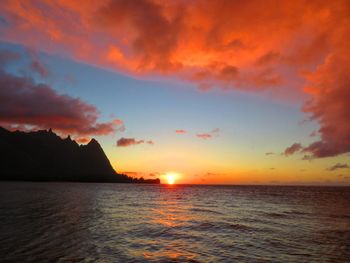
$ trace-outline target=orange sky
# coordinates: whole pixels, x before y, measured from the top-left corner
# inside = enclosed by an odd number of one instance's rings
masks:
[[[168,1],[150,0],[128,1],[119,0],[81,1],[60,0],[56,1],[45,0],[35,1],[5,0],[0,3],[0,15],[3,20],[0,32],[0,37],[3,42],[17,44],[54,56],[62,56],[75,61],[118,72],[139,79],[173,78],[193,84],[201,90],[206,91],[216,88],[227,91],[236,90],[256,94],[266,94],[271,100],[302,104],[302,111],[308,119],[315,121],[319,126],[316,136],[310,143],[290,149],[291,155],[301,153],[306,160],[339,157],[338,162],[348,160],[344,155],[350,152],[350,47],[350,2],[345,0],[325,1],[209,1]],[[246,182],[271,182],[281,180],[277,175],[264,180],[265,172],[254,172],[254,178],[250,178],[251,169],[245,165],[231,166],[218,162],[214,165],[205,165],[217,170],[214,177],[206,170],[206,183],[239,182],[243,176]],[[66,131],[77,135],[82,141],[91,136],[112,133],[114,125],[124,124],[117,119],[96,129],[87,129],[79,134],[76,128]],[[294,181],[289,175],[295,172],[292,167],[279,173],[284,181]],[[130,167],[130,158],[123,160],[122,169],[151,169],[146,166]],[[182,163],[182,170],[190,170],[193,178],[187,182],[199,182],[194,175],[196,168],[186,168]],[[97,121],[95,109],[88,108],[90,120]],[[204,139],[212,137],[209,133],[198,132],[197,137]],[[185,127],[177,127],[179,134],[186,134]],[[321,169],[313,168],[315,172],[323,173]],[[299,142],[291,141],[289,146]],[[194,158],[189,151],[188,158]],[[154,144],[151,140],[143,142]]]

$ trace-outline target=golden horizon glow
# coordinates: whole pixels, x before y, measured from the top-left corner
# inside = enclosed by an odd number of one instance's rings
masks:
[[[174,172],[169,172],[165,174],[165,177],[167,184],[171,185],[175,184],[175,183],[179,176],[179,174]]]

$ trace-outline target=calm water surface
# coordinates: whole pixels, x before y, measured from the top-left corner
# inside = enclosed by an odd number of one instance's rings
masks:
[[[0,183],[0,262],[7,262],[350,262],[350,188],[340,187],[276,187],[254,186],[181,186],[63,183]]]

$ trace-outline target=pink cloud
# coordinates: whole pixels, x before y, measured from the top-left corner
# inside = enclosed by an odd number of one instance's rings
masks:
[[[221,131],[219,128],[216,128],[212,130],[211,133],[212,134],[218,136]]]
[[[86,144],[86,143],[90,142],[91,139],[88,137],[77,137],[79,138],[75,138],[75,141],[82,144]]]
[[[206,133],[198,133],[195,135],[199,138],[204,139],[210,139],[214,137],[215,135],[216,137],[219,136],[220,130],[219,128],[216,128],[211,131],[212,132]]]
[[[175,133],[179,134],[183,134],[187,133],[187,131],[182,129],[177,129],[179,130],[175,130]]]
[[[348,164],[342,163],[338,163],[328,168],[327,170],[331,171],[335,171],[341,169],[349,169],[350,167]]]
[[[116,119],[112,120],[113,125],[115,125],[116,129],[116,131],[122,132],[126,131],[124,130],[126,129],[123,121],[119,119]]]
[[[97,135],[105,135],[113,133],[120,127],[120,120],[102,123],[98,122],[99,113],[96,107],[81,100],[64,94],[59,94],[48,85],[35,83],[33,79],[26,77],[20,77],[6,72],[0,68],[0,125],[33,129],[47,129],[51,128],[63,134],[69,134],[78,136]],[[15,59],[12,53],[8,53],[7,58]],[[0,51],[0,58],[7,57],[4,53]]]
[[[292,155],[297,152],[301,151],[303,148],[301,144],[299,143],[294,143],[294,144],[287,148],[286,149],[284,152],[284,155],[288,157],[288,156]]]
[[[321,140],[315,142],[304,148],[304,152],[308,152],[314,157],[326,157],[339,155],[350,151],[350,105],[349,101],[350,95],[350,80],[349,76],[350,68],[350,51],[344,42],[344,47],[338,50],[339,52],[334,54],[328,58],[326,62],[313,73],[309,75],[309,81],[308,91],[312,93],[312,97],[304,107],[304,111],[310,114],[312,119],[317,120],[321,127],[318,131],[321,136]]]
[[[196,134],[197,137],[203,139],[211,139],[212,137],[212,135],[208,133],[199,133],[201,134]]]
[[[36,51],[30,49],[28,53],[31,59],[31,62],[30,67],[32,70],[38,74],[43,78],[47,78],[50,74],[49,69],[43,64],[38,55]]]
[[[143,140],[137,140],[134,138],[127,138],[121,137],[117,142],[117,147],[126,147],[134,145],[142,144],[146,143],[147,144],[152,145],[155,143],[151,140],[147,141]]]

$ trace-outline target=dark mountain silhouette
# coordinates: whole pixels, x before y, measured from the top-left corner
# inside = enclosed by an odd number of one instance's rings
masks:
[[[62,139],[51,130],[43,130],[32,132],[28,132],[16,131],[12,132],[0,127],[0,180],[48,181],[69,181],[92,182],[109,182],[132,183],[160,183],[159,179],[149,180],[133,178],[123,174],[119,174],[114,170],[99,143],[94,138],[86,145],[80,145],[69,137]]]

